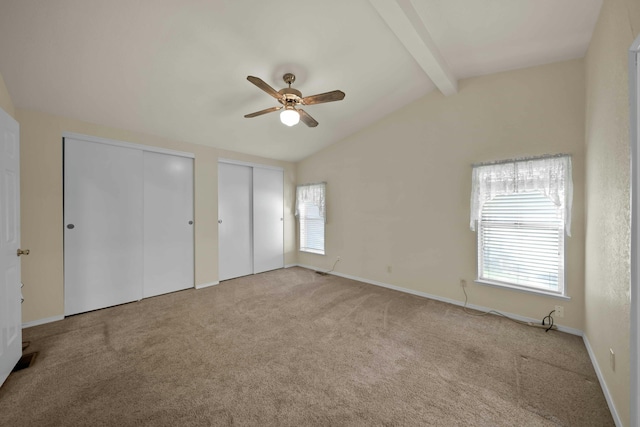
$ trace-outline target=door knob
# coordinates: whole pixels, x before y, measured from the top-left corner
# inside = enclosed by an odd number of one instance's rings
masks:
[[[191,220],[187,222],[189,223],[187,224],[192,225],[193,223],[193,221]]]
[[[17,249],[17,256],[25,255],[29,255],[30,251],[31,250],[25,249],[27,250]]]
[[[219,222],[217,223],[222,224],[222,220],[221,219],[217,221]]]

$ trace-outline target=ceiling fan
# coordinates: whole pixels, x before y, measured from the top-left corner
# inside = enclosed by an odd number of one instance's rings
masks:
[[[310,127],[316,127],[319,123],[301,108],[296,108],[296,106],[303,105],[310,105],[328,102],[338,101],[344,99],[345,93],[339,90],[324,93],[305,97],[298,90],[291,88],[291,84],[295,81],[295,75],[291,73],[287,73],[283,75],[283,80],[290,86],[277,91],[260,78],[252,76],[246,77],[249,81],[273,97],[277,99],[281,106],[276,106],[252,113],[244,116],[246,118],[251,118],[275,111],[282,110],[280,117],[283,124],[290,126],[297,124],[300,120]]]

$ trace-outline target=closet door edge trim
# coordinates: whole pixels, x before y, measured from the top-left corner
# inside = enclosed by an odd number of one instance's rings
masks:
[[[193,153],[169,149],[134,143],[93,136],[70,132],[63,132],[62,137],[76,140],[110,145],[141,150],[144,151],[178,156],[180,157],[195,158],[195,154]]]
[[[245,166],[255,168],[268,169],[282,171],[284,172],[284,168],[276,166],[273,166],[255,163],[236,160],[231,159],[219,158],[217,163],[233,164],[231,165]]]

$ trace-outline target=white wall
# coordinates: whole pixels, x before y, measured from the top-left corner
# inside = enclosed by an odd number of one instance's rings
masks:
[[[9,93],[4,82],[2,75],[0,73],[0,107],[10,115],[15,118],[15,110]]]
[[[630,164],[627,51],[640,29],[640,2],[633,0],[605,0],[599,18],[586,58],[586,208],[587,212],[585,254],[585,335],[592,349],[621,422],[626,426],[630,425],[629,401],[630,389],[629,321],[630,299]],[[609,362],[609,349],[613,349],[616,355],[615,372]]]
[[[343,260],[335,267],[338,272],[460,301],[465,300],[458,282],[461,277],[467,280],[470,303],[540,319],[560,304],[565,307],[565,318],[556,321],[571,328],[582,329],[584,320],[584,185],[584,64],[581,59],[550,65],[462,80],[459,93],[450,97],[432,93],[350,137],[319,152],[297,164],[297,183],[327,181],[326,257],[301,252],[298,256],[300,264],[329,269],[339,254]],[[571,300],[566,301],[509,290],[474,284],[476,263],[475,234],[469,230],[471,163],[542,154],[546,153],[569,153],[573,155],[575,189],[572,235],[566,242],[567,287]]]

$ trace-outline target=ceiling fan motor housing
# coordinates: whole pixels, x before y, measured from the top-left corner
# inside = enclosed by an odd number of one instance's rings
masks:
[[[298,105],[301,101],[301,92],[295,89],[291,88],[285,88],[277,91],[284,96],[278,100],[281,104],[285,105]]]

